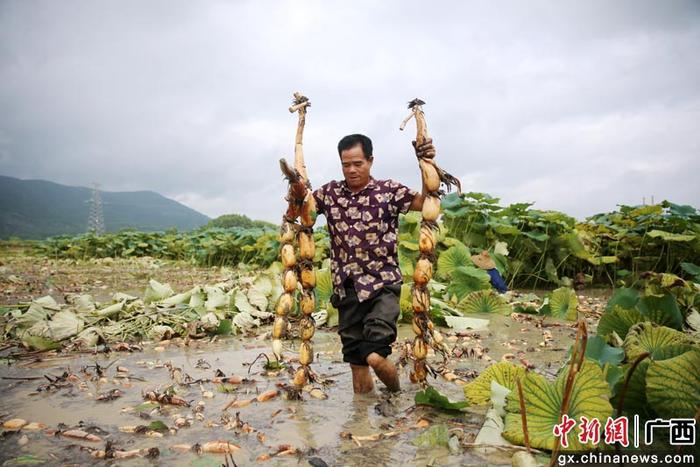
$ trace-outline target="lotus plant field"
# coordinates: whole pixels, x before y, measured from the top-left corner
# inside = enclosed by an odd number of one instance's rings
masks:
[[[698,458],[697,423],[700,413],[700,216],[695,208],[668,203],[627,207],[579,221],[559,212],[534,210],[530,204],[503,205],[485,193],[449,194],[442,199],[441,216],[430,231],[433,274],[421,288],[426,299],[416,312],[413,281],[421,251],[421,212],[402,216],[399,231],[399,256],[404,282],[400,295],[401,322],[391,358],[400,366],[402,392],[353,397],[350,370],[343,362],[337,333],[338,311],[333,308],[328,236],[323,226],[306,233],[313,246],[314,289],[284,281],[290,266],[279,257],[283,245],[295,245],[274,229],[209,229],[190,232],[122,232],[97,236],[59,237],[32,244],[5,242],[0,246],[0,323],[2,327],[0,386],[1,465],[114,465],[246,465],[263,462],[272,465],[549,465],[565,453],[589,451],[612,454],[659,452]],[[314,310],[289,307],[283,352],[271,352],[279,298],[307,294],[314,294]],[[512,290],[502,295],[491,288],[489,274],[472,263],[471,256],[486,249]],[[421,378],[411,377],[416,367],[415,336],[426,332],[417,322],[427,322],[440,338],[440,349],[419,349]],[[309,314],[318,329],[313,335],[313,355],[298,355]],[[307,363],[315,377],[294,384],[295,368]],[[644,443],[644,424],[661,421],[651,443]],[[679,433],[693,438],[679,445]]]

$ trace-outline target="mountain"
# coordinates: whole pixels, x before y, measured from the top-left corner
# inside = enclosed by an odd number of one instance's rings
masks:
[[[30,239],[42,239],[50,236],[66,234],[86,233],[93,189],[85,187],[73,187],[42,180],[24,180],[0,175],[0,238],[7,238],[13,236]],[[180,230],[190,230],[206,224],[210,219],[206,216],[182,204],[151,191],[123,192],[100,191],[106,231],[117,231],[128,228],[144,231],[158,231],[173,228]]]

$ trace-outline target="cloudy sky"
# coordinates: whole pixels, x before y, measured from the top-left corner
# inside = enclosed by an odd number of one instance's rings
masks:
[[[284,187],[276,161],[292,156],[296,117],[286,111],[295,90],[303,91],[312,101],[304,141],[307,164],[314,187],[342,176],[335,144],[347,133],[363,132],[375,141],[374,175],[419,187],[419,173],[411,147],[415,126],[399,132],[408,99],[419,97],[426,101],[425,112],[442,167],[460,178],[466,191],[484,191],[501,198],[504,203],[530,201],[541,209],[558,209],[580,218],[624,204],[641,204],[643,198],[700,205],[700,1],[467,1],[463,2],[375,1],[54,1],[0,0],[0,174],[77,185],[99,182],[105,190],[155,190],[211,216],[234,212],[275,222],[282,216]]]

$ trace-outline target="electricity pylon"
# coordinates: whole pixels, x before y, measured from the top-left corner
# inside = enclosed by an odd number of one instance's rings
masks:
[[[88,224],[88,231],[98,236],[105,233],[104,219],[100,191],[100,185],[97,183],[93,183],[92,196],[90,202],[90,208]]]

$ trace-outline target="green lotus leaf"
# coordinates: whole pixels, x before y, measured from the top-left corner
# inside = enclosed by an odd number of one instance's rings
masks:
[[[489,403],[491,399],[491,382],[494,381],[512,391],[516,385],[516,380],[522,378],[525,374],[525,369],[521,366],[516,365],[511,362],[504,361],[491,365],[484,371],[472,382],[464,386],[465,397],[474,405],[480,405]]]
[[[470,293],[457,304],[457,309],[467,313],[496,313],[506,315],[511,313],[512,309],[505,299],[491,289],[486,290],[481,290]]]
[[[659,361],[654,361],[650,364],[646,374],[646,391],[648,402],[658,414],[664,418],[694,418],[700,405],[700,350],[691,350],[675,357]]]
[[[316,271],[316,285],[315,289],[316,295],[317,307],[326,307],[330,302],[330,298],[333,293],[332,277],[330,269],[324,268]]]
[[[559,284],[560,282],[557,271],[552,258],[548,258],[545,263],[545,267],[544,269],[548,280],[553,284]]]
[[[695,350],[693,346],[689,344],[674,344],[661,347],[653,351],[649,358],[642,360],[636,368],[630,379],[625,398],[623,412],[629,414],[638,414],[647,419],[656,417],[658,415],[652,409],[647,399],[647,371],[651,363],[674,358],[687,352]],[[625,376],[629,373],[631,366],[631,362],[621,367]],[[613,402],[616,407],[619,402],[617,396]]]
[[[598,335],[605,337],[614,332],[622,339],[625,338],[630,328],[636,324],[645,321],[645,317],[637,309],[626,309],[616,305],[613,310],[605,313],[600,319],[597,330]]]
[[[618,288],[608,301],[606,307],[606,311],[612,311],[616,305],[625,309],[634,309],[639,299],[639,294],[637,290],[630,288]]]
[[[545,233],[541,232],[524,232],[524,235],[536,241],[543,242],[549,239],[549,235]]]
[[[676,242],[687,242],[695,240],[698,237],[694,234],[680,234],[674,233],[658,230],[652,230],[647,233],[647,236],[654,238],[660,238],[665,241]]]
[[[431,386],[428,386],[425,390],[417,392],[414,399],[417,405],[426,405],[447,411],[460,411],[469,406],[470,405],[468,401],[451,402],[447,397]]]
[[[630,378],[625,396],[624,402],[623,413],[630,414],[639,414],[644,418],[650,418],[651,414],[646,395],[646,375],[650,362],[648,358],[639,363],[634,372]],[[624,374],[623,381],[628,374],[632,365],[629,363],[622,367]],[[617,407],[619,402],[619,392],[613,400],[613,404]]]
[[[641,298],[637,304],[637,308],[648,320],[677,330],[681,330],[683,325],[683,316],[677,304],[676,298],[672,294],[668,293],[661,297],[653,296],[645,296]]]
[[[416,262],[418,258],[419,254],[418,248],[414,249],[410,246],[399,244],[398,249],[398,255],[400,270],[404,279],[404,282],[411,282]]]
[[[624,358],[624,349],[613,347],[607,344],[601,336],[597,335],[588,338],[585,354],[586,357],[597,362],[601,365],[610,364],[616,365],[622,362]]]
[[[683,262],[679,264],[681,265],[680,266],[685,272],[694,277],[695,281],[697,281],[700,276],[700,266],[697,265],[693,263],[687,262]]]
[[[437,263],[437,276],[444,279],[449,279],[456,268],[462,266],[469,266],[473,265],[468,248],[462,245],[455,245],[440,254]]]
[[[581,235],[578,231],[574,230],[560,236],[560,239],[564,242],[568,249],[575,257],[583,259],[590,261],[594,261],[594,256],[586,247],[582,240]]]
[[[630,328],[624,342],[624,348],[628,360],[632,361],[645,352],[653,354],[660,351],[665,347],[677,345],[692,345],[694,342],[690,337],[683,333],[667,327],[657,325],[650,322],[643,322],[635,325]]]
[[[577,317],[577,312],[578,300],[573,289],[565,287],[561,287],[553,291],[550,297],[549,303],[551,310],[552,316],[563,318],[571,321],[575,321]]]
[[[552,450],[555,444],[555,437],[553,433],[553,427],[560,422],[559,416],[569,367],[558,376],[556,382],[549,382],[541,375],[531,372],[527,373],[521,380],[525,405],[530,445],[534,448]],[[609,387],[599,365],[586,360],[574,380],[567,415],[578,422],[581,416],[601,420],[603,424],[612,413],[612,407],[609,401]],[[516,444],[524,445],[524,436],[517,391],[513,391],[507,396],[506,417],[506,425],[502,437]],[[577,430],[573,429],[568,434],[568,447],[563,450],[579,451],[595,448],[592,444],[582,444],[579,439]]]
[[[448,292],[457,296],[457,300],[460,301],[474,291],[488,289],[490,288],[490,277],[486,271],[470,266],[460,266],[455,269],[452,274],[452,279],[448,287]]]
[[[413,316],[412,299],[411,285],[407,284],[402,284],[401,289],[399,303],[401,314],[401,320],[405,322],[409,322]]]

